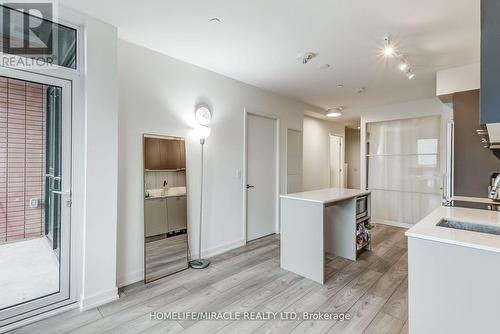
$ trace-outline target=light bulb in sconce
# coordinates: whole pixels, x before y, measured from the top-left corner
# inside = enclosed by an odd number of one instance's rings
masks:
[[[200,140],[200,143],[204,143],[206,139],[210,136],[211,132],[211,128],[206,126],[198,125],[200,126],[195,127],[195,131],[196,135]]]

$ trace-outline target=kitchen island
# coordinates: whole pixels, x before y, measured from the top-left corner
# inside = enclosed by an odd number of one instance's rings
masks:
[[[467,333],[499,333],[498,310],[500,295],[500,212],[458,207],[440,207],[434,211],[405,233],[408,238],[409,334],[432,333],[452,334]]]
[[[354,189],[329,188],[320,190],[289,194],[280,196],[281,204],[280,224],[281,228],[281,264],[282,268],[323,284],[324,282],[325,253],[340,256],[352,260],[356,260],[358,251],[369,246],[369,239],[359,247],[357,231],[370,222],[370,191]],[[362,210],[356,208],[358,203],[365,203]]]

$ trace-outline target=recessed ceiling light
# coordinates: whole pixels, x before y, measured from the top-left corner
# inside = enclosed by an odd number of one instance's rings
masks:
[[[325,116],[330,117],[339,117],[343,115],[342,111],[346,108],[342,106],[338,106],[340,107],[331,108],[333,109],[328,109],[325,115]]]
[[[209,19],[209,22],[217,23],[221,23],[222,22],[220,18],[216,17],[212,17],[214,18]]]
[[[333,110],[329,110],[328,112],[327,110],[326,116],[329,117],[338,117],[342,116],[342,113],[338,111]]]

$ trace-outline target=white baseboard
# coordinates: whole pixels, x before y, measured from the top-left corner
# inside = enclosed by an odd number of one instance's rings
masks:
[[[118,294],[118,290],[116,287],[98,294],[96,294],[88,297],[82,296],[80,304],[80,310],[85,311],[108,303],[118,299],[119,298]]]
[[[231,250],[245,245],[246,241],[244,239],[232,242],[222,245],[206,249],[202,251],[202,254],[203,258],[207,258],[212,257]]]
[[[212,257],[231,250],[245,245],[246,243],[244,239],[217,246],[203,250],[202,253],[203,258]],[[117,278],[117,285],[119,288],[135,283],[144,279],[144,272],[141,268],[141,270],[137,270],[126,274]],[[193,254],[193,258],[197,257],[197,254]]]
[[[410,228],[414,226],[413,224],[404,223],[395,221],[387,220],[376,218],[372,218],[372,222],[378,224],[380,224],[392,226],[409,229]]]

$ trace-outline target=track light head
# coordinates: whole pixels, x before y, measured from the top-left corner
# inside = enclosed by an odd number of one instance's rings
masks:
[[[400,71],[404,72],[405,71],[409,68],[409,64],[404,60],[401,60],[399,66]]]
[[[393,46],[390,41],[390,39],[388,36],[384,38],[385,45],[384,46],[383,52],[386,57],[394,56],[395,50]]]

